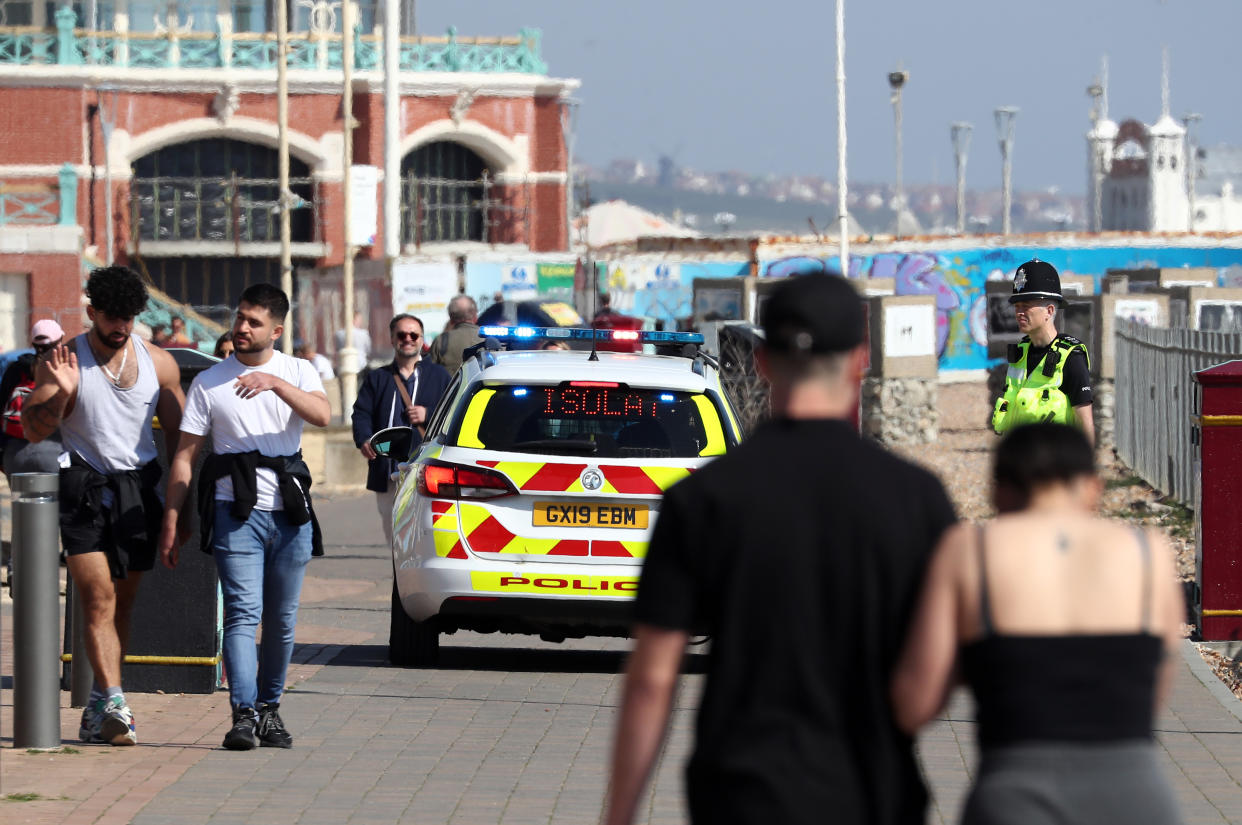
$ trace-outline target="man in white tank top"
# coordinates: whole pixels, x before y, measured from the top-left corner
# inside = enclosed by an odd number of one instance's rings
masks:
[[[196,376],[189,391],[179,447],[172,464],[164,520],[159,542],[161,560],[172,569],[179,556],[178,521],[186,502],[194,461],[206,435],[211,435],[212,452],[204,463],[198,483],[200,526],[204,549],[214,554],[224,600],[223,657],[228,674],[233,724],[223,742],[225,748],[244,751],[259,746],[290,748],[293,742],[278,712],[293,644],[303,573],[316,545],[316,527],[309,501],[309,471],[301,459],[300,442],[304,422],[326,427],[332,415],[321,378],[309,361],[289,357],[274,349],[290,305],[284,293],[270,284],[255,284],[242,293],[233,328],[234,355]],[[263,621],[262,643],[256,657],[256,630]]]
[[[79,728],[82,741],[132,746],[137,740],[133,718],[121,688],[121,664],[127,643],[133,606],[143,572],[152,569],[163,509],[155,488],[161,474],[151,420],[158,413],[169,456],[176,450],[184,402],[178,368],[172,356],[132,334],[134,317],[144,310],[149,296],[140,275],[124,266],[94,269],[86,285],[92,329],[52,351],[36,370],[36,386],[23,406],[22,421],[28,440],[38,442],[59,429],[66,452],[61,461],[60,523],[68,570],[84,609],[87,654],[96,679]]]

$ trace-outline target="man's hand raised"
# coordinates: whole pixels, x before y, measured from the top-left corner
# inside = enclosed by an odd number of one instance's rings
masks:
[[[50,383],[56,386],[60,395],[67,398],[73,395],[79,385],[80,373],[77,355],[62,344],[53,349],[46,357],[37,361],[36,370],[36,379],[38,383]]]

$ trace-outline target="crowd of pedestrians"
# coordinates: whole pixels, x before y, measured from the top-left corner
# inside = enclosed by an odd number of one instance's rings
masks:
[[[757,367],[770,384],[772,417],[740,446],[666,490],[642,570],[603,815],[609,825],[631,823],[662,746],[687,645],[696,635],[712,638],[685,787],[691,819],[703,823],[813,822],[922,823],[928,796],[913,752],[917,731],[941,713],[954,686],[965,684],[977,698],[981,762],[963,817],[967,823],[1178,822],[1178,808],[1156,758],[1152,729],[1184,611],[1168,545],[1158,533],[1130,530],[1097,515],[1101,484],[1095,470],[1088,353],[1082,343],[1055,330],[1063,296],[1055,268],[1032,260],[1016,271],[1012,303],[1025,338],[1010,352],[1006,394],[996,403],[993,499],[998,516],[987,524],[961,524],[940,481],[865,438],[850,425],[866,360],[863,308],[848,280],[828,275],[790,277],[765,302]],[[223,649],[232,713],[224,748],[293,747],[280,713],[305,567],[323,549],[300,445],[303,427],[328,425],[330,361],[299,340],[294,359],[279,352],[289,296],[265,283],[244,290],[231,329],[216,342],[217,363],[196,376],[185,396],[169,348],[185,338],[184,322],[150,343],[132,332],[149,298],[140,276],[123,266],[96,269],[85,284],[90,330],[66,342],[57,322],[40,319],[30,331],[32,352],[2,375],[5,472],[58,471],[61,476],[61,534],[70,573],[84,603],[87,651],[96,679],[79,727],[82,741],[130,746],[138,741],[135,717],[121,686],[121,666],[138,585],[157,557],[174,569],[196,514],[202,550],[213,554],[224,599]],[[362,376],[350,421],[387,539],[392,543],[393,462],[376,454],[368,440],[386,427],[410,427],[419,436],[478,334],[476,302],[459,294],[448,304],[449,323],[433,343],[416,316],[399,313],[388,323],[394,360]],[[152,419],[157,415],[171,462],[163,500]],[[371,342],[356,325],[351,343],[367,358]],[[195,492],[193,467],[206,450]]]

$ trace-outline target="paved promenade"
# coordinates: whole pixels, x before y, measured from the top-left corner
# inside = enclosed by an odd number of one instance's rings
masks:
[[[196,824],[293,823],[312,825],[403,823],[510,823],[524,825],[593,822],[599,814],[627,641],[590,639],[553,646],[528,637],[464,634],[446,637],[442,665],[434,670],[391,669],[384,659],[392,578],[370,495],[320,500],[328,555],[312,562],[304,596],[296,654],[281,715],[296,738],[294,750],[223,751],[219,744],[229,724],[227,692],[199,695],[130,694],[142,745],[135,748],[84,746],[76,742],[79,711],[67,708],[68,694],[62,693],[63,753],[25,753],[12,750],[12,604],[4,597],[0,665],[4,688],[0,711],[0,823]],[[1242,823],[1242,704],[1221,687],[1188,643],[1178,667],[1172,698],[1160,716],[1159,735],[1166,770],[1174,783],[1188,823]],[[920,741],[922,760],[935,797],[929,822],[956,822],[974,763],[974,726],[968,698],[960,695]],[[687,754],[703,659],[690,657],[669,739],[640,821],[670,825],[685,821],[680,771]]]

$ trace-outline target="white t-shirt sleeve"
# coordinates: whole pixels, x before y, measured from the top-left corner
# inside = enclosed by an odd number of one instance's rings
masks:
[[[181,432],[201,436],[205,435],[209,432],[210,424],[210,404],[208,396],[200,380],[196,378],[193,382],[188,393],[180,427]]]

